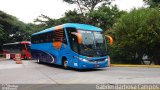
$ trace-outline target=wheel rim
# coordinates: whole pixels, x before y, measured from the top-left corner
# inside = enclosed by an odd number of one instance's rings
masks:
[[[67,68],[68,66],[68,61],[65,60],[64,63],[64,68]]]
[[[39,57],[37,60],[38,64],[39,62]]]

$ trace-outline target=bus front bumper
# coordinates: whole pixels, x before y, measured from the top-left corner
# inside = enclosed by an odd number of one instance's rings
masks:
[[[78,65],[78,67],[76,68],[81,69],[87,69],[100,68],[108,67],[108,58],[103,61],[94,61],[90,62],[86,60],[87,61],[83,60],[79,60]]]

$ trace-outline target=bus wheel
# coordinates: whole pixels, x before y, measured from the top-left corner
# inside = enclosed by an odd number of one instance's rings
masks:
[[[64,69],[68,69],[68,61],[67,60],[63,60],[63,67]]]
[[[26,55],[24,55],[24,60],[27,60]]]
[[[37,63],[40,64],[41,64],[41,62],[39,58],[37,58]]]

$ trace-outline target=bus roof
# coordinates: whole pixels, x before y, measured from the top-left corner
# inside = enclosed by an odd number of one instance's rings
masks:
[[[9,45],[22,44],[30,44],[30,41],[21,41],[23,42],[18,42],[10,43],[2,44],[5,45]]]
[[[80,29],[92,31],[102,31],[102,29],[91,25],[85,24],[71,23],[68,23],[64,24],[53,27],[43,30],[39,32],[37,32],[31,35],[36,35],[41,34],[47,32],[48,32],[59,29],[70,27],[78,29]]]

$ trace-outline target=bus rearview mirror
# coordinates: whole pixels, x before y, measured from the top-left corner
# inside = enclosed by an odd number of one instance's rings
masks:
[[[107,35],[104,36],[108,39],[109,39],[109,44],[112,45],[113,43],[113,38],[111,36]]]
[[[71,33],[76,36],[78,40],[78,44],[82,44],[82,35],[78,33],[74,32]]]

